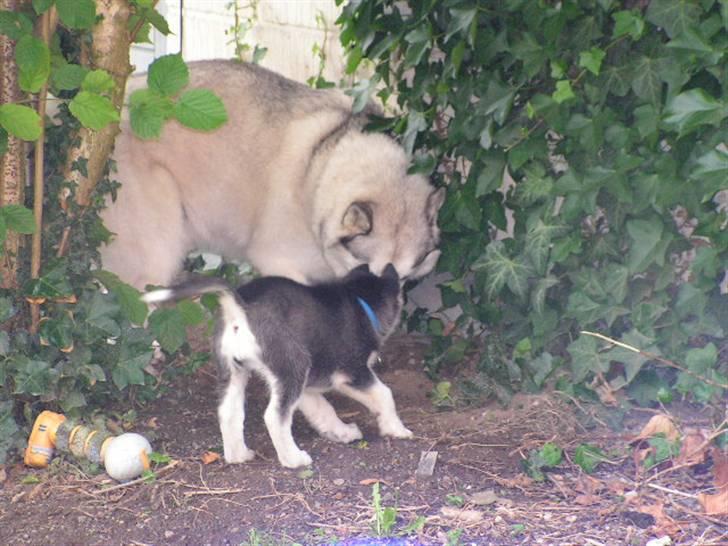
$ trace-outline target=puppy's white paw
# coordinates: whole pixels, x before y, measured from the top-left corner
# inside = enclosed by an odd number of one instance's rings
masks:
[[[343,423],[335,429],[324,433],[325,437],[332,441],[342,443],[349,443],[364,438],[358,426],[354,423],[348,424]]]
[[[239,464],[251,461],[255,458],[255,451],[252,450],[243,445],[244,446],[238,446],[229,450],[224,448],[224,457],[227,464]]]
[[[307,452],[299,449],[298,451],[284,454],[286,455],[279,455],[279,461],[281,465],[287,468],[296,468],[304,466],[308,466],[312,464],[312,460]]]
[[[401,423],[388,423],[380,425],[380,431],[383,436],[388,436],[401,439],[408,439],[413,437],[413,433],[408,429]]]

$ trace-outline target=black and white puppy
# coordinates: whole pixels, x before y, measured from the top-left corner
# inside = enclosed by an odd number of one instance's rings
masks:
[[[311,456],[296,445],[291,432],[293,413],[297,408],[321,435],[334,441],[346,443],[363,438],[357,425],[343,423],[322,393],[335,390],[360,402],[376,415],[381,435],[407,439],[413,435],[403,424],[397,414],[391,390],[378,379],[371,366],[379,360],[379,349],[398,323],[402,304],[399,276],[390,263],[379,277],[371,273],[366,265],[358,267],[341,280],[312,286],[307,286],[282,277],[264,277],[253,280],[235,290],[221,279],[200,278],[171,287],[148,292],[142,298],[149,303],[199,296],[204,293],[219,293],[221,313],[216,335],[216,345],[221,391],[218,413],[226,463],[241,463],[253,459],[255,452],[246,446],[243,433],[245,388],[251,371],[260,374],[269,387],[270,400],[264,415],[264,420],[282,466],[294,468],[311,464]]]

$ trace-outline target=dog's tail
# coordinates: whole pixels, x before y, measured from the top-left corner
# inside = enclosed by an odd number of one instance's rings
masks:
[[[242,310],[242,303],[239,299],[235,290],[230,284],[220,278],[208,277],[197,277],[173,286],[153,290],[144,294],[141,299],[147,303],[157,303],[197,297],[207,293],[216,293],[220,295],[219,301],[225,317],[239,315]]]

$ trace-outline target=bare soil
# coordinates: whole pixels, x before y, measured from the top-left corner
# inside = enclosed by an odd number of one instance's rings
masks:
[[[139,409],[133,429],[149,437],[156,451],[171,456],[173,461],[158,466],[155,480],[116,484],[103,473],[90,475],[78,461],[58,458],[50,469],[32,470],[18,463],[0,467],[0,545],[244,545],[259,546],[339,544],[363,544],[364,537],[376,537],[372,484],[380,483],[382,507],[396,508],[397,522],[387,534],[400,537],[398,544],[421,545],[459,544],[494,545],[525,544],[564,545],[643,545],[669,535],[673,544],[728,544],[726,520],[703,515],[695,495],[712,490],[711,461],[669,472],[650,482],[660,466],[647,476],[636,467],[629,441],[653,413],[642,411],[627,416],[619,433],[608,429],[591,410],[555,394],[517,397],[508,409],[495,405],[439,411],[427,396],[434,386],[422,371],[423,340],[404,335],[388,341],[380,376],[393,390],[403,422],[416,434],[414,440],[393,440],[379,437],[373,417],[354,402],[332,397],[342,420],[359,424],[366,441],[349,445],[334,444],[317,436],[302,419],[294,422],[294,437],[315,461],[310,469],[288,470],[279,466],[261,418],[267,397],[261,382],[250,383],[245,436],[258,457],[246,465],[204,464],[201,457],[206,451],[222,451],[217,425],[214,365],[206,365],[192,375],[178,377],[161,398]],[[549,440],[564,448],[568,460],[548,473],[545,482],[535,482],[523,473],[522,459]],[[575,446],[585,443],[601,446],[611,458],[589,477],[571,461]],[[686,406],[679,421],[687,427],[709,427],[709,416]],[[422,452],[439,453],[432,477],[415,476]],[[419,530],[404,532],[419,519]]]

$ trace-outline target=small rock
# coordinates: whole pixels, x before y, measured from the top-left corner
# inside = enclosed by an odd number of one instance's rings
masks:
[[[503,522],[503,518],[500,515],[496,515],[494,519],[494,523],[498,524]]]
[[[492,489],[488,489],[483,491],[477,492],[470,496],[470,500],[473,504],[480,505],[489,505],[494,503],[498,501],[498,497]]]
[[[670,546],[672,543],[671,538],[668,536],[652,539],[647,542],[645,546]]]
[[[164,535],[166,539],[169,539],[174,536],[175,533],[173,531],[169,530],[168,530],[164,532]]]
[[[342,486],[345,484],[345,480],[340,478],[338,478],[333,480],[333,484],[337,486]]]

